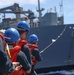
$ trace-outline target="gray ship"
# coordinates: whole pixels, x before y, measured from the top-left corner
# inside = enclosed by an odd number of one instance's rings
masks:
[[[5,18],[5,15],[3,21],[0,25],[1,30],[2,29],[6,29],[10,27],[16,27],[17,23],[21,20],[25,20],[28,18],[20,18],[20,14],[23,14],[28,13],[28,17],[30,20],[30,26],[31,28],[29,33],[28,36],[33,33],[37,35],[39,37],[39,41],[38,44],[40,52],[42,57],[42,61],[40,63],[39,61],[35,68],[38,74],[39,73],[43,73],[51,71],[62,70],[70,70],[74,68],[74,24],[64,24],[64,16],[60,16],[60,17],[57,16],[57,12],[47,12],[44,16],[39,18],[41,20],[37,23],[33,23],[33,21],[34,17],[35,19],[34,14],[33,12],[29,10],[27,11],[22,11],[24,10],[20,7],[19,6],[16,2],[14,5],[4,8],[0,9],[0,13],[13,13],[17,16],[16,17],[15,19]],[[13,11],[6,11],[7,9],[11,9]],[[41,11],[40,9],[39,11]],[[28,40],[28,37],[27,38]]]
[[[74,47],[74,24],[71,24],[67,25],[59,25],[57,26],[53,25],[49,26],[45,26],[34,28],[31,29],[29,35],[33,33],[37,35],[38,35],[39,39],[38,46],[39,44],[39,49],[42,57],[42,61],[37,64],[36,66],[37,72],[45,72],[49,71],[48,72],[52,70],[61,70],[65,69],[63,70],[67,69],[66,70],[72,69],[74,68],[73,64],[74,66],[74,49],[73,51]]]

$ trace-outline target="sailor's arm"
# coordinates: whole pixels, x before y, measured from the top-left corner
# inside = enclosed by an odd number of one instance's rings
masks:
[[[28,61],[26,55],[21,51],[18,53],[17,62],[21,62],[19,63],[21,64],[23,69],[28,73],[32,72],[31,71],[31,65]]]
[[[40,53],[38,49],[34,49],[32,53],[33,56],[36,56],[34,57],[38,60],[36,61],[41,61],[42,60],[41,57]]]
[[[14,67],[12,63],[9,58],[5,52],[0,50],[0,72],[5,73],[12,73],[10,72],[14,71]]]
[[[31,53],[29,47],[27,45],[23,45],[22,48],[22,52],[24,52],[26,56],[28,61],[29,61],[30,64],[32,64],[31,59]]]
[[[13,65],[9,58],[7,54],[4,50],[4,46],[1,36],[0,38],[0,72],[5,73],[9,73],[13,71],[14,69]]]

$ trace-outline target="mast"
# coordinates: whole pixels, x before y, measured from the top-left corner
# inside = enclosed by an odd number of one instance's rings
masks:
[[[39,23],[41,19],[41,13],[40,4],[40,0],[38,0],[38,6],[39,18]]]
[[[60,16],[64,16],[63,5],[63,0],[61,0],[60,7]]]
[[[41,16],[43,14],[41,13],[44,9],[45,8],[40,8],[40,0],[38,0],[38,8],[37,12],[39,13],[39,18],[38,16],[39,20],[39,24],[41,20]]]
[[[63,6],[63,0],[61,0],[60,6],[60,10],[59,21],[60,24],[64,24],[64,17]]]

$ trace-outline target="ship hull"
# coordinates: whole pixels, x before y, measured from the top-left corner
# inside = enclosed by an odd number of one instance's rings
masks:
[[[29,35],[34,33],[35,34],[39,37],[39,41],[38,44],[42,59],[42,61],[37,63],[37,66],[36,64],[35,68],[37,71],[38,72],[44,72],[46,69],[48,72],[48,68],[50,70],[57,70],[66,69],[70,69],[74,68],[72,67],[74,64],[74,25],[61,25],[59,26],[46,26],[35,28],[31,28],[29,34],[28,33],[28,37]]]

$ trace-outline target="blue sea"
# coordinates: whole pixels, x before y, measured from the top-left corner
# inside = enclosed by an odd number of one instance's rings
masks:
[[[74,70],[67,71],[63,70],[61,71],[54,71],[47,73],[37,74],[40,75],[74,75]]]

